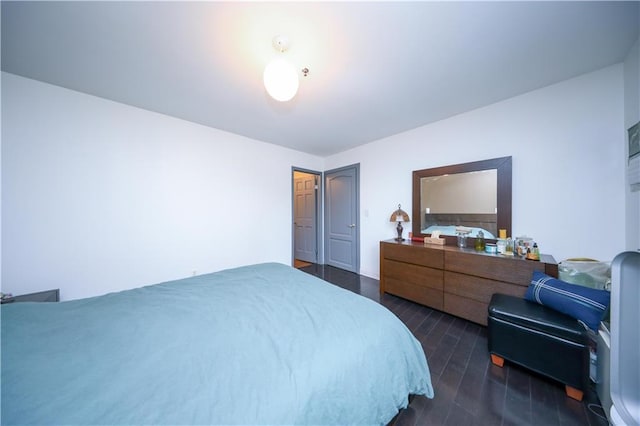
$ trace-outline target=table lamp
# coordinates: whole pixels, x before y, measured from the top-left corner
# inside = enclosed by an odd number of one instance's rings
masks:
[[[404,241],[404,238],[402,236],[403,231],[402,222],[409,222],[410,220],[409,216],[406,212],[401,209],[401,205],[399,203],[398,209],[393,212],[390,218],[390,222],[397,222],[397,228],[396,226],[397,234],[397,238],[394,239],[397,241]]]

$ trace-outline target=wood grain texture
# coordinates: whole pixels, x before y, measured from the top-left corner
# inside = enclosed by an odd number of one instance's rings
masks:
[[[460,296],[450,293],[444,293],[444,311],[450,314],[476,323],[481,325],[486,326],[488,322],[488,306],[487,304],[473,299]]]
[[[455,294],[459,296],[475,300],[488,305],[492,295],[495,293],[500,293],[520,297],[524,296],[528,286],[516,285],[509,283],[482,278],[470,275],[446,271],[445,278],[447,285],[446,289],[447,293]]]
[[[540,262],[526,260],[518,258],[465,250],[466,251],[446,251],[445,256],[446,270],[489,279],[519,285],[528,286],[532,275],[533,270],[544,271],[544,264]]]
[[[549,273],[555,271],[557,277],[557,265],[552,256],[546,255],[542,257],[544,262],[528,260],[476,251],[472,249],[462,249],[455,246],[427,246],[413,241],[399,242],[393,240],[380,242],[380,265],[381,293],[390,293],[474,322],[481,325],[487,325],[487,311],[489,302],[493,293],[501,293],[521,297],[525,294],[534,270]]]
[[[443,269],[444,263],[444,252],[440,246],[428,246],[418,243],[396,244],[383,242],[385,258],[402,262],[424,266],[437,269]]]
[[[442,291],[443,290],[444,276],[444,272],[442,269],[438,269],[407,263],[384,259],[385,277],[388,278],[394,278],[409,283]]]
[[[397,279],[391,278],[386,278],[386,291],[388,293],[396,295],[436,309],[442,310],[444,305],[443,298],[443,290],[436,290],[426,287],[418,285],[407,283]]]

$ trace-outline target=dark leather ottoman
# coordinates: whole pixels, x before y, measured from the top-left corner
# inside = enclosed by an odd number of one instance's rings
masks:
[[[563,383],[568,396],[582,401],[583,391],[587,389],[589,373],[589,337],[585,328],[575,319],[552,309],[520,298],[502,294],[493,294],[488,309],[488,348],[493,363],[502,367],[505,359]]]

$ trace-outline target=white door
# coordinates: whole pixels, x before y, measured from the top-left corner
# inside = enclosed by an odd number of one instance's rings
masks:
[[[316,206],[318,185],[317,184],[317,175],[295,171],[294,174],[294,254],[296,259],[313,263],[317,263],[317,217]]]
[[[358,208],[359,197],[358,190],[358,165],[354,165],[326,172],[325,180],[325,259],[327,264],[339,268],[358,273],[359,265],[359,237]]]

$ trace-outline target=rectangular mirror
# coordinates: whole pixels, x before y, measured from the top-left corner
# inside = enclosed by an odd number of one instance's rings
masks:
[[[440,231],[442,235],[455,239],[456,227],[463,226],[472,229],[468,237],[475,238],[481,229],[486,239],[497,239],[499,229],[507,229],[507,235],[511,236],[511,156],[494,159],[413,171],[413,218],[412,231],[415,236],[427,236],[436,231]],[[449,245],[455,242],[446,241]]]
[[[434,230],[446,235],[455,235],[455,225],[466,226],[472,228],[469,237],[476,237],[478,231],[482,230],[486,238],[497,238],[497,169],[491,169],[470,172],[426,177],[420,178],[421,192],[421,210],[424,214],[420,215],[422,234],[431,234]]]

